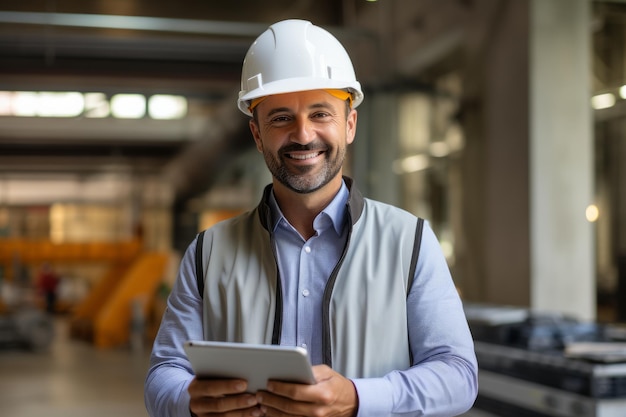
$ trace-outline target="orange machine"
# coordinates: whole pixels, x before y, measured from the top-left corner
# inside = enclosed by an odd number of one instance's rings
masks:
[[[72,310],[70,322],[70,332],[72,336],[91,341],[98,347],[108,348],[128,344],[131,330],[131,319],[133,314],[147,316],[154,293],[162,281],[167,266],[168,258],[167,253],[147,252],[143,251],[141,241],[137,239],[123,242],[68,243],[57,244],[43,240],[11,239],[0,239],[0,265],[4,266],[6,279],[10,281],[13,277],[13,269],[16,259],[23,265],[33,265],[48,262],[54,263],[91,262],[105,263],[109,265],[108,271],[100,278],[87,296]],[[139,302],[140,308],[138,312],[136,306]]]

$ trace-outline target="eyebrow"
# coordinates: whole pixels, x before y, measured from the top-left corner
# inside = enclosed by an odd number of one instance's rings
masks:
[[[337,110],[330,103],[323,101],[325,102],[315,103],[308,107],[308,109],[326,109],[334,111]],[[273,109],[268,112],[267,117],[269,117],[277,113],[284,112],[291,112],[291,109],[287,107],[279,107]]]

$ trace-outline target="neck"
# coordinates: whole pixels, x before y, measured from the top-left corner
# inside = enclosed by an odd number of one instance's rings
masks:
[[[295,229],[307,240],[314,235],[313,221],[318,214],[329,204],[339,191],[343,178],[339,175],[325,186],[315,192],[303,194],[295,192],[274,180],[273,187],[276,200],[284,216]]]

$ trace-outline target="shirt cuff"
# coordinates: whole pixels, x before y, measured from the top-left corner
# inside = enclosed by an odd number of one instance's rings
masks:
[[[359,403],[358,408],[357,417],[374,417],[391,414],[393,406],[393,395],[391,383],[387,380],[383,378],[369,378],[365,379],[351,379],[356,389]]]

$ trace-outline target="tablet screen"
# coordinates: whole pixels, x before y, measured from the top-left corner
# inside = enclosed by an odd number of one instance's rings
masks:
[[[247,379],[248,383],[248,393],[266,389],[267,381],[271,379],[289,382],[311,384],[315,383],[307,351],[301,347],[223,342],[201,341],[187,341],[184,345],[185,351],[196,375],[200,378],[228,379],[235,378]]]

